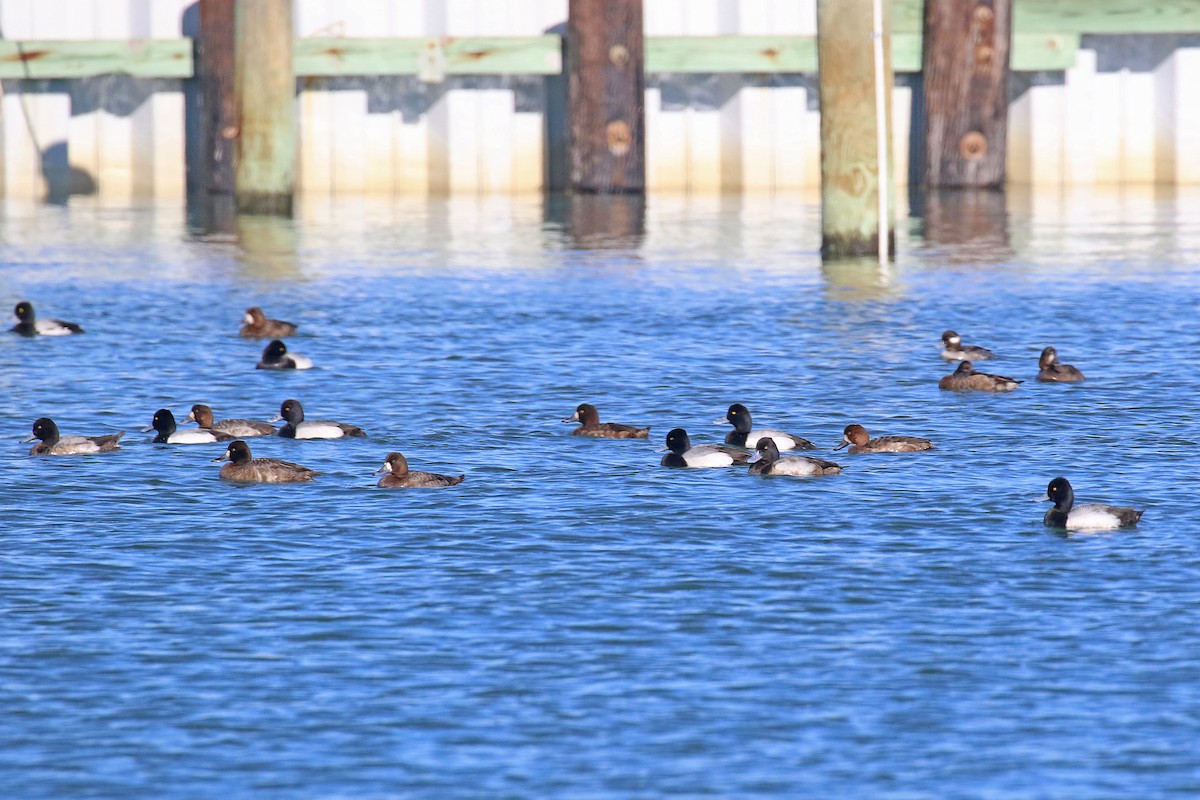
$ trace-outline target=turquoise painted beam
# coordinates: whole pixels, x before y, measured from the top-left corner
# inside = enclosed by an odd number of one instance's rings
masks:
[[[109,74],[126,74],[138,77],[171,78],[188,78],[193,74],[192,40],[185,39],[114,40],[44,40],[28,41],[0,40],[0,78],[46,79],[65,78],[83,78]]]

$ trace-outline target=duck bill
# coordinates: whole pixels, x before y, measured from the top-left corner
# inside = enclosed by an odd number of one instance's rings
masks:
[[[276,415],[266,420],[269,423],[273,423],[283,421],[283,417],[279,415]]]
[[[835,451],[840,450],[850,444],[849,440],[843,437],[843,440],[832,449]]]
[[[391,469],[390,464],[385,462],[379,469],[375,470],[373,474],[377,475],[384,473],[391,473]]]
[[[1050,502],[1051,498],[1046,494],[1041,495],[1041,496],[1031,499],[1032,502]]]
[[[156,430],[153,425],[149,425],[149,426],[144,427],[140,430],[145,433],[152,432]]]
[[[565,423],[578,422],[579,418],[578,412],[567,418],[562,419],[561,422]]]
[[[230,460],[230,454],[227,449],[224,454],[216,458],[211,459],[211,463],[219,462],[223,461]]]
[[[31,435],[26,438],[21,440],[21,443],[30,443],[37,440],[38,436]]]
[[[713,425],[727,425],[731,424],[729,420],[725,418],[721,418],[712,422]]]

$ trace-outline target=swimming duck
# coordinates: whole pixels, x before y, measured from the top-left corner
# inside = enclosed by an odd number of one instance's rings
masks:
[[[939,388],[943,390],[956,391],[965,391],[972,390],[976,391],[1000,393],[1013,391],[1023,381],[1003,376],[975,371],[972,363],[968,360],[964,360],[959,365],[955,372],[942,378],[939,382]]]
[[[952,330],[946,330],[942,335],[942,342],[944,346],[941,356],[948,360],[963,360],[967,359],[978,360],[986,360],[994,358],[994,353],[986,348],[962,344],[960,335]]]
[[[1045,382],[1079,382],[1085,380],[1083,373],[1072,365],[1060,363],[1057,358],[1057,353],[1054,347],[1046,347],[1042,352],[1039,358],[1039,365],[1040,371],[1036,379]]]
[[[75,435],[61,436],[56,423],[48,418],[39,418],[33,423],[31,436],[23,441],[27,443],[36,440],[41,441],[30,449],[30,455],[61,455],[95,453],[112,451],[120,448],[118,441],[125,432],[98,436],[85,436]]]
[[[273,458],[252,458],[251,451],[246,442],[239,439],[230,443],[226,453],[212,461],[231,461],[220,469],[220,477],[227,480],[245,482],[276,483],[290,483],[311,481],[319,473],[311,469],[295,463]]]
[[[159,409],[153,416],[151,425],[143,431],[157,431],[157,436],[153,439],[153,443],[183,444],[194,444],[229,441],[237,438],[229,434],[204,428],[190,429],[183,431],[178,430],[174,414],[168,409]]]
[[[277,433],[284,438],[303,439],[333,439],[347,436],[358,437],[366,437],[365,432],[358,426],[326,420],[315,420],[305,421],[303,408],[298,400],[288,399],[281,404],[279,415],[274,421],[284,420],[286,423]]]
[[[241,438],[255,437],[273,434],[277,431],[271,424],[259,421],[243,419],[230,419],[215,421],[213,413],[209,406],[202,404],[195,404],[184,421],[194,421],[201,428],[217,431]]]
[[[1099,530],[1116,528],[1136,525],[1144,512],[1128,507],[1118,507],[1101,504],[1074,505],[1074,493],[1070,483],[1065,477],[1057,477],[1048,483],[1047,494],[1040,500],[1054,502],[1054,507],[1045,513],[1044,525],[1055,528]]]
[[[400,452],[392,452],[387,455],[384,463],[375,474],[386,473],[376,484],[381,488],[430,488],[456,485],[464,481],[465,475],[452,476],[416,471],[410,471],[405,457]]]
[[[817,449],[810,440],[774,429],[762,428],[753,430],[751,413],[743,404],[736,403],[730,406],[724,419],[713,421],[716,425],[732,424],[735,429],[725,436],[725,444],[737,447],[753,447],[758,440],[764,437],[773,438],[779,451]]]
[[[279,320],[268,319],[260,307],[255,306],[248,308],[243,317],[243,325],[239,331],[240,336],[248,338],[283,338],[294,335],[298,329],[296,324]]]
[[[590,404],[585,403],[579,405],[572,416],[561,421],[564,422],[581,422],[580,426],[572,431],[572,435],[583,436],[620,439],[635,438],[643,439],[648,438],[649,427],[643,428],[611,422],[600,423],[598,410]]]
[[[58,336],[85,333],[83,328],[74,323],[61,321],[56,319],[36,319],[34,308],[28,301],[20,301],[16,305],[13,311],[18,323],[9,330],[23,336],[32,337],[40,335],[47,336]]]
[[[848,453],[852,454],[917,452],[935,449],[934,445],[930,440],[918,437],[899,435],[882,436],[872,439],[865,428],[855,423],[845,427],[842,442],[833,449],[838,450],[849,445]]]
[[[749,461],[750,453],[723,445],[706,444],[693,447],[686,431],[680,427],[670,431],[666,437],[666,447],[669,451],[660,462],[662,466],[680,468],[684,467],[699,468],[729,466],[735,464],[743,464]]]
[[[809,476],[839,474],[843,468],[834,462],[806,456],[781,456],[773,438],[769,437],[761,437],[756,444],[756,451],[759,455],[759,459],[749,466],[749,472],[756,474],[772,475]]]
[[[304,370],[311,369],[313,365],[311,359],[301,355],[289,352],[284,342],[277,339],[272,341],[264,348],[260,361],[256,364],[256,369],[287,370]]]

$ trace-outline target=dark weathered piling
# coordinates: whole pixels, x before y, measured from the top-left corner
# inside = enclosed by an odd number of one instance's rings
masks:
[[[872,31],[872,0],[818,0],[818,45],[821,145],[822,257],[829,258],[872,255],[879,251],[879,232],[882,225],[886,229],[888,253],[894,252],[891,140],[891,104],[892,82],[890,34],[890,1],[884,0],[882,25],[885,168],[881,176],[876,103],[876,86]],[[886,199],[887,219],[880,220],[879,201],[881,189]]]
[[[925,168],[922,182],[929,187],[1001,188],[1004,182],[1006,167],[1007,95],[1012,19],[1012,0],[925,0],[923,68],[925,124]]]
[[[237,0],[235,18],[235,106],[239,124],[236,141],[236,206],[241,213],[287,215],[292,213],[296,155],[295,82],[293,59],[293,0]]]
[[[200,128],[201,156],[198,164],[195,185],[202,195],[232,195],[235,189],[233,145],[237,132],[237,118],[234,103],[234,14],[235,0],[201,0],[199,7],[199,26],[195,57],[195,72],[200,84],[202,98]]]
[[[570,0],[568,22],[568,87],[571,134],[571,188],[575,191],[589,193],[643,193],[645,189],[645,134],[643,16],[642,0]]]

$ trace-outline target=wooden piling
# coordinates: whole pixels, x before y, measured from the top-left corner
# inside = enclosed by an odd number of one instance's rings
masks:
[[[235,107],[239,122],[235,153],[236,205],[239,213],[285,215],[292,214],[296,154],[295,83],[293,60],[293,0],[237,0],[235,18]]]
[[[195,185],[203,195],[232,195],[235,189],[233,147],[238,128],[234,99],[235,53],[234,16],[235,0],[201,0],[199,7],[199,35],[195,45],[195,73],[200,83],[202,100],[200,129],[201,153]]]
[[[887,225],[888,253],[894,253],[894,197],[891,158],[886,158],[886,171],[881,180],[877,138],[875,80],[872,40],[872,0],[817,0],[821,157],[822,257],[827,259],[874,255],[879,249],[879,224]],[[886,140],[890,148],[892,78],[890,32],[890,0],[884,0],[882,29]],[[880,183],[887,195],[888,220],[879,221],[878,203]]]
[[[574,191],[588,193],[645,193],[645,105],[643,10],[642,0],[568,0],[568,91],[571,132],[571,187]]]
[[[1012,20],[1012,0],[925,0],[923,71],[926,146],[922,184],[931,187],[1002,188],[1006,173],[1007,96]]]

